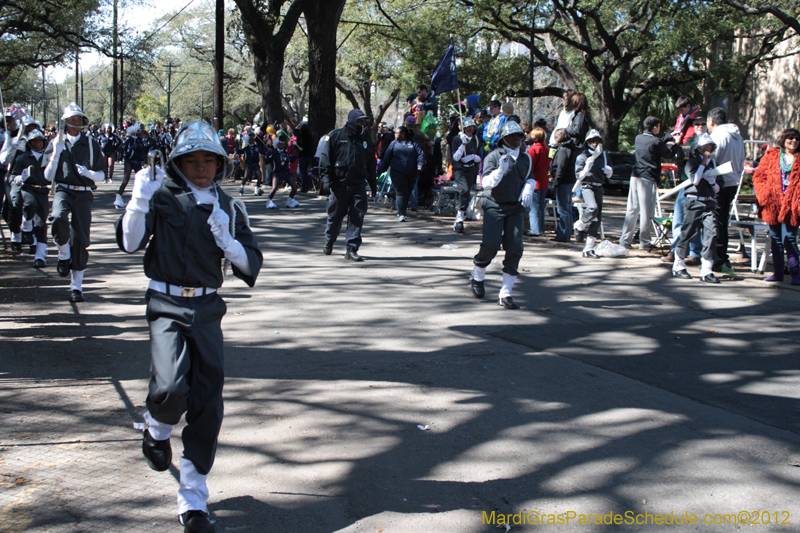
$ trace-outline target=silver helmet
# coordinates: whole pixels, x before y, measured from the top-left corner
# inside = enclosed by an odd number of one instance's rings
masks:
[[[215,177],[216,183],[230,175],[233,170],[233,164],[221,144],[218,135],[209,124],[201,121],[193,121],[183,125],[175,137],[172,150],[168,158],[167,166],[183,176],[175,164],[175,160],[183,155],[198,151],[207,151],[215,154],[222,158],[223,164],[218,171]]]
[[[75,116],[80,116],[83,118],[84,126],[78,128],[84,129],[88,128],[89,120],[79,106],[78,107],[75,103],[71,103],[64,108],[61,118],[62,121]]]
[[[26,142],[30,143],[29,142],[34,139],[39,138],[43,139],[43,140],[46,146],[47,140],[45,136],[41,130],[37,129],[30,131],[25,137],[26,137]]]
[[[101,128],[101,133],[105,133],[108,128],[110,127],[113,134],[116,130],[116,129],[114,125],[108,122],[106,123],[104,123]]]
[[[466,130],[466,128],[472,126],[476,126],[476,125],[473,119],[469,117],[465,117],[463,120],[463,129]]]
[[[514,121],[508,120],[502,125],[499,133],[499,137],[498,142],[501,141],[506,137],[510,135],[517,134],[525,135],[523,131],[518,123]]]
[[[601,144],[603,143],[603,139],[601,134],[600,134],[598,130],[594,129],[591,129],[587,134],[585,138],[586,143],[587,142],[593,139],[599,139],[599,140]]]
[[[713,149],[716,150],[716,144],[711,136],[707,133],[703,133],[695,136],[693,143],[692,154],[696,155],[700,152],[703,147],[710,145],[714,147]]]

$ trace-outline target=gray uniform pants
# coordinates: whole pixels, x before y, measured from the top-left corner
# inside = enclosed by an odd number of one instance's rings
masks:
[[[517,276],[519,263],[523,253],[523,243],[522,239],[525,213],[521,203],[500,205],[484,198],[484,213],[482,242],[478,253],[473,260],[474,264],[481,268],[486,268],[496,256],[501,244],[506,253],[503,262],[503,272],[513,276]]]
[[[213,465],[219,431],[223,416],[224,353],[221,321],[227,310],[225,303],[217,293],[193,298],[174,297],[150,290],[146,294],[151,356],[152,374],[146,403],[149,413],[159,422],[176,425],[185,412],[187,425],[182,432],[184,451],[183,455],[193,463],[199,473],[207,475]]]
[[[596,238],[598,237],[602,219],[603,195],[603,186],[598,184],[584,184],[581,188],[583,200],[581,220],[587,227],[586,231],[588,235]]]
[[[458,207],[458,211],[467,211],[470,199],[471,191],[476,182],[478,169],[478,165],[474,164],[470,167],[464,167],[458,164],[454,164],[453,173],[454,179],[459,190]]]
[[[702,201],[693,196],[687,196],[684,206],[684,215],[681,233],[675,248],[675,254],[683,260],[688,256],[690,244],[702,230],[702,247],[701,258],[714,262],[717,258],[717,240],[715,215],[716,203],[713,199]]]
[[[47,189],[41,189],[37,190],[31,189],[23,189],[22,192],[24,218],[33,222],[33,232],[38,242],[46,243],[47,239],[46,230],[48,207],[49,202]]]
[[[54,240],[57,245],[69,244],[71,249],[71,269],[78,271],[84,270],[88,263],[88,248],[90,244],[91,209],[94,194],[90,191],[75,191],[58,186],[56,190],[53,203],[53,221],[51,231]]]
[[[628,246],[632,243],[635,228],[638,218],[639,224],[639,236],[640,247],[646,247],[650,245],[651,239],[651,220],[654,215],[657,190],[656,182],[645,178],[631,177],[627,206],[627,210],[620,239],[620,244]]]
[[[12,182],[9,193],[9,217],[7,223],[11,232],[18,233],[21,231],[23,200],[21,192],[23,186]]]

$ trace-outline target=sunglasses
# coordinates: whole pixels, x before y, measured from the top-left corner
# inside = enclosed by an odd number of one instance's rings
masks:
[[[786,141],[800,141],[800,138],[796,137],[788,137],[787,136]]]
[[[705,126],[708,124],[705,122],[694,122],[693,125],[696,126]]]

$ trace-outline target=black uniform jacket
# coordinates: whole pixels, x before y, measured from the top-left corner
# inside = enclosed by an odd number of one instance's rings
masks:
[[[373,189],[377,187],[375,150],[371,139],[367,133],[354,134],[345,127],[333,131],[323,139],[320,161],[320,176],[322,181],[327,181],[333,184],[343,183],[347,185],[356,185],[366,180]]]
[[[532,167],[531,162],[531,158],[523,148],[520,148],[518,157],[516,162],[509,156],[508,158],[509,166],[501,180],[495,187],[491,189],[490,197],[496,204],[518,204],[524,186],[526,181],[531,175]],[[498,168],[500,157],[507,153],[505,148],[501,147],[491,152],[484,161],[483,175],[486,176]]]
[[[67,143],[60,155],[54,181],[58,183],[63,183],[69,185],[96,188],[94,181],[78,174],[75,165],[81,165],[91,170],[105,173],[107,168],[106,161],[100,145],[97,141],[88,137],[85,133],[81,133],[80,137],[74,145]],[[45,151],[43,164],[47,164],[54,148],[54,143],[50,143]]]
[[[23,183],[22,190],[41,190],[42,187],[49,187],[50,183],[45,179],[42,164],[44,155],[38,160],[29,150],[16,157],[12,173],[14,177],[21,175],[25,168],[29,168],[29,178]]]
[[[193,194],[183,194],[190,191],[181,178],[168,175],[161,187],[154,195],[150,202],[150,209],[146,216],[145,235],[136,250],[124,250],[122,242],[122,217],[117,221],[116,232],[118,246],[124,251],[131,253],[146,247],[144,262],[145,274],[151,279],[183,287],[199,287],[220,288],[223,282],[222,265],[225,253],[216,244],[208,222],[213,207],[206,204],[197,205]],[[234,238],[244,246],[252,275],[245,275],[233,264],[233,274],[252,287],[263,263],[262,254],[250,229],[245,223],[245,217],[237,208]],[[218,188],[220,207],[234,220],[231,208],[231,198]]]

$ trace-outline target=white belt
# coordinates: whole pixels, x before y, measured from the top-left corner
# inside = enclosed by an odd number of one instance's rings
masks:
[[[687,195],[687,198],[693,198],[699,201],[706,201],[714,199],[711,197],[699,197],[692,195]]]
[[[91,187],[77,186],[70,185],[62,183],[58,183],[57,185],[71,190],[82,191],[91,191],[92,189]]]
[[[183,287],[154,280],[151,280],[149,284],[148,288],[155,291],[172,296],[190,298],[203,296],[215,293],[217,289],[204,287]]]

